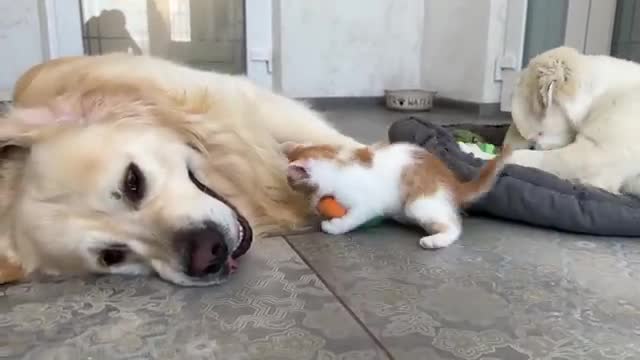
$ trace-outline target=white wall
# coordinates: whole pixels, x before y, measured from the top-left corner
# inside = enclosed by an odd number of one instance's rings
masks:
[[[13,86],[19,75],[34,65],[46,58],[46,47],[43,41],[43,30],[41,26],[41,11],[37,0],[14,1],[10,0],[0,0],[0,12],[3,18],[0,22],[0,59],[1,63],[0,70],[0,100],[6,100],[10,98]]]
[[[386,88],[409,88],[422,87],[438,91],[440,96],[459,100],[483,103],[498,103],[500,98],[500,83],[494,81],[495,61],[502,52],[507,0],[328,0],[320,1],[274,0],[275,85],[277,89],[291,97],[344,97],[381,96]]]
[[[279,21],[279,28],[274,31],[279,48],[275,57],[277,71],[275,75],[283,93],[293,97],[345,97],[380,96],[386,88],[411,88],[420,86],[421,59],[420,54],[422,43],[424,2],[420,0],[330,0],[315,1],[280,0],[275,9],[274,21]]]
[[[13,87],[19,76],[32,66],[48,59],[63,56],[82,54],[81,28],[79,18],[79,4],[77,0],[0,0],[0,101],[10,100],[13,92]]]
[[[422,51],[422,87],[438,91],[440,96],[458,100],[482,103],[498,103],[500,98],[500,83],[494,81],[495,65],[496,59],[502,54],[504,42],[505,26],[507,0],[425,0],[424,25],[424,41]]]

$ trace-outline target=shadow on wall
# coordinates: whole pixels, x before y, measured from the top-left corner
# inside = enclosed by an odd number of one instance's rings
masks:
[[[85,52],[92,55],[114,52],[126,52],[134,54],[149,54],[166,58],[198,68],[229,73],[243,73],[245,69],[244,1],[159,0],[134,1],[112,0],[83,0],[84,10],[87,15],[94,15],[85,22]]]
[[[126,16],[120,9],[102,10],[99,16],[94,16],[85,22],[86,35],[85,38],[86,44],[85,49],[88,54],[93,55],[115,52],[126,52],[138,55],[142,55],[142,50],[138,44],[134,41],[126,27]]]

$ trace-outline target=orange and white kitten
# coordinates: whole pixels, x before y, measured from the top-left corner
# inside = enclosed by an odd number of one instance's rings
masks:
[[[383,216],[392,218],[404,223],[413,223],[424,228],[429,235],[422,237],[419,242],[423,248],[441,248],[449,245],[458,239],[462,231],[459,209],[475,200],[490,190],[510,151],[506,150],[503,154],[487,162],[476,178],[468,182],[460,182],[443,162],[423,148],[406,143],[347,149],[328,145],[305,145],[286,143],[282,148],[289,161],[287,176],[291,187],[310,196],[313,208],[323,196],[332,195],[348,210],[346,216],[322,221],[321,226],[323,231],[332,234],[341,234],[351,231],[374,217]]]

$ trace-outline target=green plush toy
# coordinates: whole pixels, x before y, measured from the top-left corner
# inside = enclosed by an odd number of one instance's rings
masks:
[[[455,129],[452,133],[457,142],[468,144],[475,144],[482,152],[493,155],[498,155],[499,150],[496,146],[487,142],[484,138],[479,135],[468,130],[462,129]]]

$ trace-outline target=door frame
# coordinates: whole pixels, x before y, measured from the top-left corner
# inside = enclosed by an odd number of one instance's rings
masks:
[[[273,30],[274,8],[273,0],[244,0],[245,14],[245,42],[246,76],[255,83],[269,89],[273,89]]]
[[[564,45],[573,47],[586,54],[610,54],[617,0],[568,0],[567,19],[565,27]],[[511,112],[511,97],[519,74],[522,69],[523,56],[525,41],[527,8],[528,0],[508,0],[506,23],[506,33],[503,53],[498,62],[499,79],[502,83],[500,106],[502,112]]]
[[[84,49],[82,35],[82,21],[80,5],[80,1],[76,0],[44,0],[44,17],[42,15],[44,32],[43,37],[46,50],[46,60],[67,56],[75,56],[84,54]]]
[[[567,22],[565,32],[565,45],[576,48],[587,54],[610,54],[612,41],[617,1],[615,0],[569,0],[567,13],[573,15],[567,17]]]

